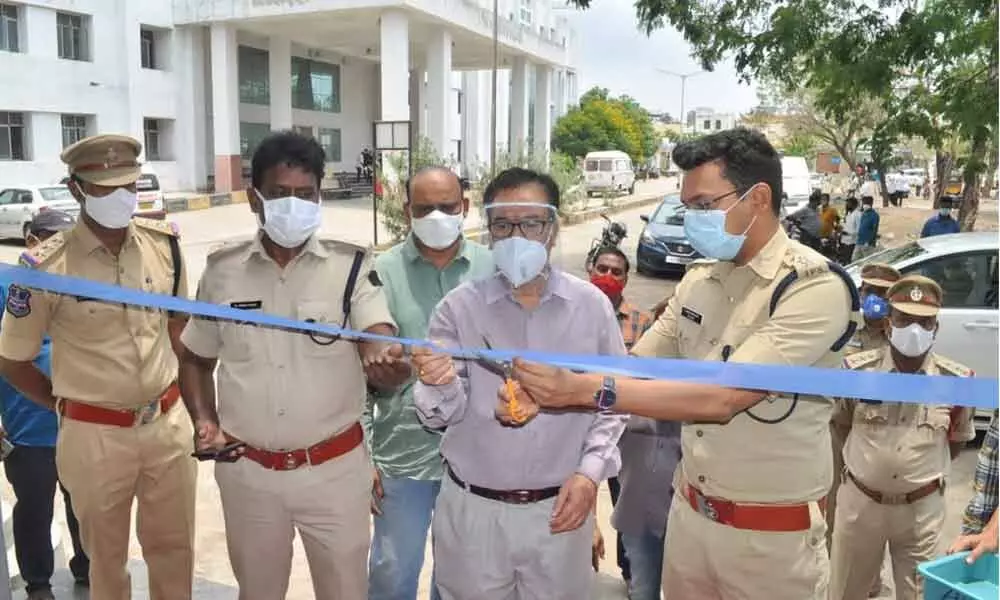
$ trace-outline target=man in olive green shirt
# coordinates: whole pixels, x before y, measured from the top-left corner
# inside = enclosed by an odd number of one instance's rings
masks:
[[[439,448],[441,433],[425,428],[417,418],[412,397],[413,380],[391,393],[373,391],[369,396],[369,410],[365,422],[376,472],[373,494],[374,532],[369,562],[369,600],[415,600],[425,552],[426,539],[443,472]],[[402,337],[422,339],[426,337],[430,315],[440,300],[461,283],[493,274],[494,268],[489,249],[462,237],[463,221],[468,208],[459,178],[446,167],[428,167],[417,172],[407,184],[406,212],[411,230],[406,239],[379,257],[375,267],[388,299],[389,307]],[[432,582],[432,600],[439,598]]]

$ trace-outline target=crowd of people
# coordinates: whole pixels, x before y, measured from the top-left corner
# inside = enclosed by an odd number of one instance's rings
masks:
[[[687,238],[700,254],[670,297],[650,313],[627,301],[629,259],[616,248],[601,248],[584,281],[550,263],[559,230],[560,189],[547,174],[515,167],[497,174],[482,191],[488,246],[465,238],[462,227],[470,205],[458,176],[446,167],[425,167],[406,181],[407,238],[383,254],[319,235],[324,154],[315,140],[293,132],[274,132],[253,152],[249,204],[260,225],[255,236],[211,251],[195,295],[202,302],[375,334],[362,340],[142,309],[10,286],[0,327],[0,374],[37,417],[47,488],[31,492],[15,484],[20,513],[38,509],[14,537],[31,600],[50,600],[51,549],[21,549],[51,515],[21,494],[55,495],[55,477],[64,486],[81,534],[74,572],[99,600],[129,599],[128,550],[131,506],[138,502],[137,530],[154,600],[192,598],[196,459],[215,462],[230,560],[242,600],[280,600],[287,593],[295,534],[302,539],[317,600],[415,599],[429,534],[434,558],[431,599],[586,599],[606,541],[595,520],[597,489],[606,480],[615,494],[612,526],[620,536],[618,559],[632,599],[856,600],[871,591],[888,544],[898,600],[917,597],[916,563],[931,558],[941,534],[950,459],[973,435],[971,410],[575,372],[519,358],[502,361],[470,349],[650,357],[967,377],[972,371],[932,351],[943,291],[929,278],[901,276],[887,265],[867,265],[859,291],[819,253],[790,239],[781,226],[781,157],[760,133],[734,128],[679,145],[672,158],[685,173],[681,190]],[[35,224],[32,231],[59,232],[24,252],[25,266],[185,298],[185,266],[175,227],[133,217],[141,145],[130,137],[101,135],[80,141],[63,152],[82,217],[72,226]],[[962,536],[954,549],[996,550],[996,415],[993,417]],[[9,460],[29,446],[6,407],[3,419],[15,446]],[[432,345],[403,346],[382,336],[429,340]],[[825,210],[817,214],[818,232],[836,223]],[[856,245],[870,243],[862,222]],[[40,357],[51,347],[51,372]]]

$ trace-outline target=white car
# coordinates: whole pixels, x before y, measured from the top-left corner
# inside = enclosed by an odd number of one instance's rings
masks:
[[[137,198],[138,202],[135,214],[142,217],[157,219],[164,219],[166,214],[164,207],[164,194],[160,187],[159,180],[155,173],[144,169],[142,173],[136,182]]]
[[[997,378],[998,374],[998,276],[998,238],[997,232],[970,232],[924,238],[882,251],[846,267],[856,283],[860,285],[860,269],[866,263],[885,263],[894,267],[904,275],[919,274],[935,280],[944,290],[943,305],[938,317],[939,328],[933,351],[971,367],[979,377]],[[992,411],[980,409],[976,414],[976,427],[981,430],[987,427]]]
[[[925,181],[924,169],[906,169],[901,172],[911,187],[922,188]]]
[[[0,188],[0,239],[24,239],[27,235],[29,222],[40,212],[47,210],[60,210],[77,218],[81,207],[66,185],[55,185],[14,185]]]

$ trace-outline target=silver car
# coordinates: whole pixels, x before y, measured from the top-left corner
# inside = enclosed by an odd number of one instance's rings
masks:
[[[67,213],[77,218],[81,207],[66,185],[55,184],[51,185],[16,185],[0,188],[0,239],[26,239],[29,224],[36,214],[46,210],[59,210]]]

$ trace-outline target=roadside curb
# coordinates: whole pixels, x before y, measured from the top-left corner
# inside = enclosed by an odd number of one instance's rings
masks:
[[[245,190],[237,190],[237,191],[212,194],[204,194],[178,198],[169,198],[164,200],[164,207],[167,213],[172,213],[202,210],[224,205],[246,203],[247,199]]]

